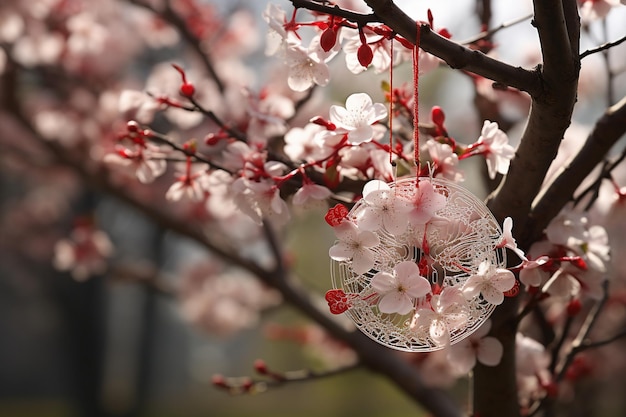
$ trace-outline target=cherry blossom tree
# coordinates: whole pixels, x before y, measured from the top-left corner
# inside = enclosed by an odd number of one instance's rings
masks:
[[[471,19],[454,6],[434,13],[435,5],[387,0],[293,0],[267,3],[260,13],[242,6],[229,9],[201,0],[5,0],[0,7],[0,170],[12,185],[4,192],[0,247],[26,262],[46,262],[86,286],[94,276],[128,280],[177,297],[182,317],[210,334],[225,336],[264,323],[264,311],[290,305],[306,315],[318,336],[306,340],[328,359],[326,369],[295,373],[276,371],[262,360],[250,366],[253,378],[212,377],[215,388],[244,395],[302,380],[320,379],[363,367],[383,376],[431,415],[496,417],[575,415],[585,384],[605,380],[622,387],[626,363],[621,355],[626,337],[626,272],[619,261],[624,252],[625,160],[626,107],[624,1],[539,0],[520,3],[513,21],[494,21],[495,1],[475,0]],[[111,195],[166,231],[193,241],[203,257],[186,257],[174,283],[163,279],[163,265],[127,260],[98,218],[98,195]],[[366,293],[347,292],[329,280],[326,295],[307,287],[298,277],[284,236],[303,213],[312,213],[336,239],[321,262],[334,262],[370,284]],[[470,246],[472,269],[432,242],[441,235],[468,236],[467,224],[442,215],[452,196],[442,184],[459,184],[485,196],[486,205],[504,231],[490,234],[490,251],[508,252],[506,264],[497,265],[483,252]],[[431,342],[435,352],[401,353],[373,341],[343,316],[358,304],[385,317],[399,315],[410,335]],[[385,244],[409,233],[416,258],[382,266],[378,258]],[[528,51],[514,50],[499,36],[523,26],[531,34]],[[456,403],[445,389],[464,379],[469,380],[468,403]],[[491,314],[490,320],[458,337],[473,324],[476,299]],[[453,270],[468,277],[456,287],[436,277]],[[465,100],[445,85],[460,76],[468,87]],[[400,180],[411,178],[410,194],[398,193]],[[452,261],[444,269],[436,259],[443,253]]]

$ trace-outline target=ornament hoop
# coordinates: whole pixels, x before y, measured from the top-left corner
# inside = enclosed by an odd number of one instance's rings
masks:
[[[466,338],[486,321],[495,308],[480,292],[468,298],[464,286],[468,279],[486,268],[504,268],[506,264],[506,251],[499,245],[502,240],[502,231],[499,224],[484,203],[466,189],[448,180],[426,177],[417,179],[413,177],[399,180],[384,187],[390,198],[417,206],[437,200],[437,204],[430,218],[423,222],[408,222],[406,226],[392,234],[382,220],[376,230],[369,228],[377,237],[379,243],[367,249],[373,264],[365,273],[355,271],[355,258],[331,261],[332,290],[326,295],[331,308],[339,306],[368,337],[388,347],[403,351],[424,352],[437,350]],[[372,284],[373,278],[382,273],[391,278],[396,272],[395,267],[402,263],[405,268],[408,261],[418,266],[420,279],[426,278],[432,289],[427,295],[411,298],[412,308],[407,314],[402,308],[395,312],[382,312],[380,304],[384,294]],[[362,198],[352,209],[344,220],[358,227],[370,213],[367,198]],[[396,296],[404,296],[402,284],[398,284]],[[459,303],[449,301],[460,296]]]

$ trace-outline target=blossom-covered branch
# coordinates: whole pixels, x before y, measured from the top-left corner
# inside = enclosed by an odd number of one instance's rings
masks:
[[[509,86],[533,94],[539,93],[541,86],[536,72],[512,66],[487,56],[478,51],[472,50],[443,37],[432,31],[428,25],[421,23],[420,34],[420,48],[444,60],[451,68],[465,70],[485,77],[505,86]],[[404,13],[393,1],[385,0],[367,0],[366,2],[373,10],[378,22],[383,23],[415,45],[417,31],[416,22]],[[318,3],[302,0],[297,3],[302,7],[307,7],[307,3],[313,7],[319,7]],[[337,7],[327,7],[324,11],[332,15],[336,13]],[[372,22],[370,15],[361,15],[357,14],[354,18],[361,19],[365,16],[366,22]],[[347,19],[352,15],[348,14]]]
[[[347,373],[360,367],[358,363],[324,371],[315,371],[308,369],[280,372],[269,369],[265,362],[260,359],[254,362],[254,370],[263,378],[239,377],[225,377],[221,375],[214,375],[212,379],[213,386],[226,390],[229,394],[255,394],[263,392],[269,389],[300,382],[308,382],[316,380],[329,378]]]

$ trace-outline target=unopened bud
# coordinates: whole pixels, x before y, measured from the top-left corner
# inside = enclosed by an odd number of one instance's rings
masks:
[[[253,388],[254,384],[254,382],[249,378],[244,378],[240,386],[241,390],[244,392],[248,392]]]
[[[431,110],[431,118],[434,124],[439,127],[443,128],[445,121],[445,115],[441,107],[437,106],[433,106]]]
[[[568,304],[566,309],[568,316],[572,317],[577,315],[580,311],[582,307],[581,300],[577,298],[573,298]]]
[[[572,258],[571,264],[584,271],[588,269],[586,262],[581,257],[577,257],[573,259]]]
[[[213,133],[209,133],[205,138],[205,144],[212,146],[217,145],[220,140],[221,140],[221,136]]]
[[[268,373],[268,371],[266,363],[261,359],[257,359],[254,363],[254,368],[256,372],[262,375],[264,375]]]
[[[321,34],[320,41],[320,45],[322,49],[326,52],[330,51],[334,47],[336,43],[337,37],[337,33],[331,25]]]
[[[357,57],[359,62],[363,67],[367,68],[371,63],[373,59],[373,52],[371,48],[368,44],[364,43],[358,48],[357,53]]]
[[[133,133],[139,131],[140,127],[137,121],[132,120],[127,122],[127,131]]]
[[[185,97],[192,98],[195,93],[195,88],[193,84],[189,83],[183,83],[180,88],[180,94]]]
[[[216,374],[212,376],[212,382],[215,386],[223,388],[229,388],[229,385],[228,385],[224,376],[219,374]]]

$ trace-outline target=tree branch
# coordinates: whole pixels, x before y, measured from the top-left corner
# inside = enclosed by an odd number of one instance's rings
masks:
[[[472,50],[445,38],[432,31],[428,25],[422,24],[420,36],[420,48],[442,59],[451,67],[455,69],[460,69],[477,74],[501,84],[525,91],[533,95],[539,94],[541,90],[540,80],[536,72],[527,70],[520,67],[515,67],[494,59],[478,51]],[[390,0],[364,0],[374,12],[374,16],[343,11],[336,7],[325,6],[309,0],[291,0],[292,4],[305,8],[343,17],[354,22],[369,23],[376,21],[383,23],[415,45],[417,33],[416,22],[407,15]]]
[[[344,18],[349,21],[357,23],[359,26],[363,26],[369,23],[374,23],[379,21],[379,18],[374,14],[365,14],[354,12],[340,8],[338,5],[327,5],[319,2],[308,0],[290,0],[292,4],[295,8],[303,8],[309,10],[320,12],[326,14]]]
[[[164,211],[152,201],[145,201],[127,192],[122,188],[111,182],[105,170],[88,168],[83,162],[82,158],[76,156],[55,142],[47,141],[40,137],[26,118],[17,109],[12,109],[11,113],[28,133],[38,139],[40,144],[45,148],[62,164],[72,169],[88,184],[117,198],[133,207],[164,228],[191,239],[221,258],[226,262],[244,269],[256,276],[267,285],[276,289],[281,293],[285,301],[297,308],[303,314],[320,325],[334,337],[350,346],[359,356],[361,363],[373,371],[385,376],[407,395],[437,417],[462,417],[460,410],[445,392],[426,386],[418,370],[408,364],[404,357],[373,341],[359,331],[348,331],[325,312],[321,311],[306,290],[297,285],[281,267],[268,271],[252,261],[222,247],[211,239],[199,226],[184,219],[178,219]]]
[[[204,49],[200,41],[189,29],[185,21],[179,16],[175,12],[167,1],[163,10],[155,10],[151,5],[147,4],[140,0],[126,0],[131,4],[148,10],[165,20],[177,29],[189,45],[196,53],[204,65],[211,78],[215,83],[220,93],[224,94],[226,88],[224,83],[216,72],[214,64],[211,57]]]
[[[518,245],[526,251],[532,242],[525,228],[532,202],[539,191],[546,173],[557,152],[561,139],[570,122],[576,98],[577,83],[580,64],[578,57],[578,17],[575,11],[575,0],[564,0],[565,6],[558,0],[534,0],[535,20],[543,52],[544,62],[539,68],[541,87],[531,92],[532,106],[528,121],[515,157],[511,164],[508,174],[497,191],[492,196],[487,204],[499,222],[509,215],[513,219]],[[508,299],[493,315],[494,323],[503,323],[500,329],[494,328],[495,334],[503,345],[505,354],[500,365],[494,369],[479,366],[475,370],[475,409],[482,417],[519,416],[520,411],[516,399],[515,346],[517,299]]]
[[[607,42],[595,48],[589,49],[580,54],[580,59],[582,59],[590,55],[600,52],[605,51],[626,41],[626,35],[621,38],[615,41],[611,42]]]
[[[572,197],[578,186],[593,169],[600,162],[611,148],[626,132],[626,96],[621,101],[609,108],[596,124],[583,147],[574,158],[560,169],[552,183],[539,195],[531,213],[530,218],[528,235],[530,240],[534,240],[538,238],[548,224],[559,212]]]
[[[566,21],[561,0],[535,0],[535,25],[537,26],[544,56],[544,63],[540,68],[544,88],[542,93],[532,96],[532,105],[528,121],[515,157],[511,164],[508,174],[499,188],[489,201],[489,207],[499,221],[509,215],[515,223],[518,245],[526,250],[532,242],[526,225],[533,200],[539,191],[548,169],[556,155],[565,131],[569,126],[576,98],[578,74],[580,66],[578,55],[578,46],[571,43],[576,31],[568,28],[576,26],[578,22]],[[571,13],[569,5],[566,10]],[[568,19],[574,18],[568,15]]]
[[[509,28],[532,18],[534,16],[531,14],[529,15],[525,15],[509,21],[504,22],[499,25],[462,41],[461,44],[466,45],[474,43],[480,40],[490,38],[496,33],[504,29]]]

